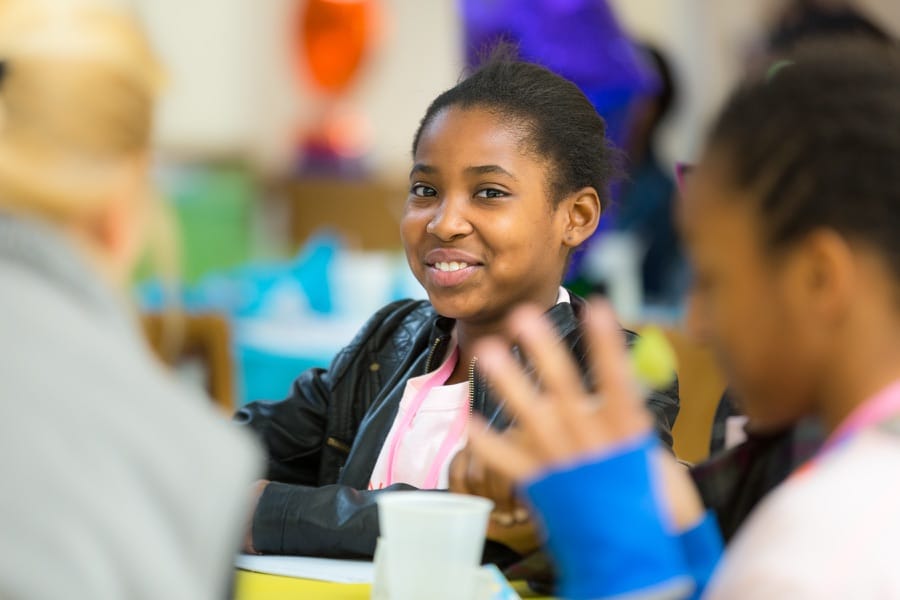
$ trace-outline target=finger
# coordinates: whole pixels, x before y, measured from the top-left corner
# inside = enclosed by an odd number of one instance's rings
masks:
[[[486,465],[518,483],[531,477],[541,468],[541,464],[534,455],[530,453],[528,449],[492,431],[480,416],[472,415],[472,426],[469,432],[469,441],[473,454],[481,459]]]
[[[484,464],[478,456],[470,454],[465,475],[466,481],[466,485],[470,494],[486,497],[490,497],[488,488],[486,484],[487,474]]]
[[[552,399],[553,405],[564,425],[569,436],[573,437],[577,445],[583,448],[596,435],[590,426],[590,422],[583,417],[590,404],[587,400],[589,395],[583,384],[582,378],[571,352],[560,342],[558,335],[547,320],[534,307],[525,307],[516,311],[510,319],[512,328],[518,333],[521,346],[528,355],[542,382],[545,396]]]
[[[495,504],[495,510],[503,513],[509,516],[509,524],[513,524],[515,521],[513,514],[516,507],[515,496],[515,483],[503,474],[491,468],[487,474],[485,481],[488,496],[494,500]]]
[[[500,526],[492,522],[488,526],[487,538],[500,543],[506,546],[520,555],[526,555],[530,554],[539,548],[541,541],[533,521],[525,524],[515,524],[508,526]]]
[[[687,469],[676,461],[674,457],[667,451],[660,448],[656,450],[652,456],[652,463],[655,475],[659,477],[662,485],[656,488],[662,492],[663,509],[668,517],[668,521],[673,530],[680,533],[695,526],[703,517],[705,509],[698,491]]]
[[[565,456],[570,442],[570,436],[559,426],[559,421],[550,411],[542,409],[535,384],[525,375],[521,367],[513,360],[505,346],[496,340],[488,340],[479,344],[476,351],[481,369],[498,395],[506,401],[511,412],[517,419],[519,428],[538,451],[550,458]]]
[[[515,520],[513,514],[507,511],[500,511],[495,509],[491,514],[490,517],[493,522],[503,527],[507,527],[511,526],[515,524]]]
[[[520,505],[515,508],[513,513],[515,521],[520,524],[529,522],[531,519],[531,515],[528,509]]]
[[[470,494],[467,483],[466,476],[469,460],[471,456],[471,451],[468,445],[460,450],[450,463],[449,472],[449,490],[455,493]]]
[[[509,319],[510,327],[519,339],[520,345],[531,361],[546,393],[555,396],[578,397],[584,390],[580,374],[570,353],[561,342],[558,334],[544,316],[535,307],[527,306],[516,310]]]
[[[590,343],[594,372],[597,377],[597,384],[602,388],[603,402],[602,412],[595,413],[607,422],[608,426],[621,434],[637,433],[649,427],[649,418],[636,384],[628,361],[623,334],[609,305],[602,301],[593,301],[586,317],[586,328]]]

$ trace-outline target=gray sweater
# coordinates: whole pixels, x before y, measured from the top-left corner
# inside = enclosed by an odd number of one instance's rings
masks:
[[[263,465],[254,443],[232,425],[216,416],[208,399],[184,389],[152,358],[125,303],[103,284],[67,241],[45,225],[0,214],[0,511],[0,598],[169,599],[223,598],[232,574],[232,560],[246,526],[250,486]]]

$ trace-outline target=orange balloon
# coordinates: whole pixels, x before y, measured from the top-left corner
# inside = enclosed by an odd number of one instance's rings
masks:
[[[328,94],[338,95],[345,91],[359,70],[368,51],[374,28],[375,0],[308,0],[301,14],[300,29],[300,55],[314,84]]]

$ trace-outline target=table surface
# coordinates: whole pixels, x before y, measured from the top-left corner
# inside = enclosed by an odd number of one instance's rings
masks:
[[[345,584],[325,582],[272,575],[246,571],[238,569],[236,573],[235,586],[235,600],[283,600],[287,598],[316,598],[324,600],[366,600],[370,598],[371,586],[367,584]],[[521,597],[530,599],[547,598],[531,592],[524,581],[512,582],[513,587]]]

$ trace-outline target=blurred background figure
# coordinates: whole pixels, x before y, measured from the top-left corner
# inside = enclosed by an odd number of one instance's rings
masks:
[[[786,51],[799,43],[814,38],[844,36],[863,37],[882,42],[890,42],[892,37],[886,30],[851,1],[845,0],[791,0],[782,9],[768,37],[768,47],[771,52]]]
[[[232,563],[246,522],[247,490],[260,462],[251,441],[215,415],[208,399],[179,385],[152,357],[125,298],[131,274],[159,208],[148,184],[148,169],[155,102],[163,74],[142,32],[128,13],[98,0],[1,0],[0,5],[0,319],[0,477],[4,485],[0,503],[0,598],[222,598],[232,575]]]
[[[630,124],[624,147],[628,160],[629,176],[620,189],[619,204],[614,227],[619,231],[630,232],[638,238],[642,252],[641,279],[644,301],[648,303],[675,306],[681,302],[685,287],[685,265],[674,225],[673,215],[675,192],[672,169],[662,164],[656,149],[658,129],[677,100],[676,86],[673,73],[668,61],[660,50],[645,44],[642,49],[658,80],[658,86],[653,92],[637,99],[632,106]]]

